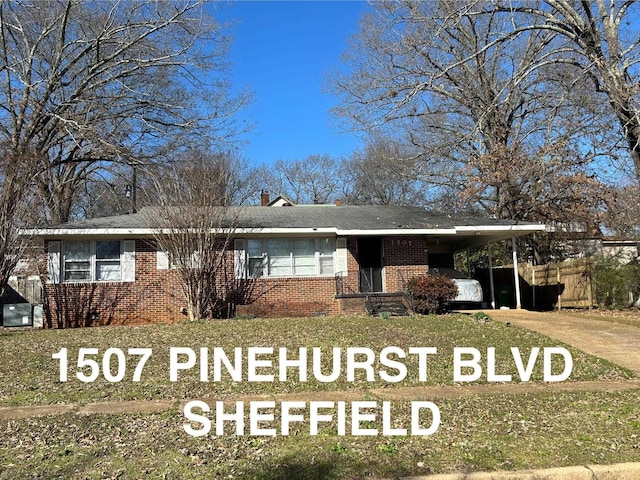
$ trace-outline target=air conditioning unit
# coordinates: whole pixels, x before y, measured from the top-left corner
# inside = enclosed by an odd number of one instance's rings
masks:
[[[18,304],[7,304],[3,305],[3,314],[2,325],[5,327],[33,326],[32,307],[31,303],[20,303]]]

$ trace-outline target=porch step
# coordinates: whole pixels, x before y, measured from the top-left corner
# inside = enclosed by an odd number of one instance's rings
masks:
[[[369,295],[365,301],[365,309],[369,315],[378,315],[382,313],[387,313],[391,316],[407,316],[409,313],[403,301],[403,297],[398,295]]]

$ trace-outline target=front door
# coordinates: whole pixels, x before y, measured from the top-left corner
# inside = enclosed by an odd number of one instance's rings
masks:
[[[367,293],[382,292],[383,288],[382,267],[383,269],[382,238],[378,237],[362,237],[358,239],[358,258],[360,267],[359,282],[360,293]]]

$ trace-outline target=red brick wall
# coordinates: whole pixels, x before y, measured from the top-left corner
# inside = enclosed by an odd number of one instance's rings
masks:
[[[136,282],[84,284],[48,284],[44,286],[49,305],[46,325],[53,328],[110,324],[136,324],[176,322],[187,318],[180,310],[185,306],[176,270],[157,270],[157,256],[155,240],[137,239],[136,244]],[[296,278],[271,278],[246,281],[247,285],[244,299],[239,299],[236,314],[250,314],[258,316],[295,316],[330,315],[341,313],[342,309],[336,298],[336,286],[334,277],[300,277]],[[410,277],[427,271],[428,259],[426,248],[426,238],[421,236],[385,237],[383,242],[384,256],[385,288],[388,293],[402,291],[404,284]],[[347,242],[349,275],[343,279],[350,290],[344,293],[358,293],[357,238],[349,238]],[[233,253],[228,251],[227,260],[229,276],[233,274]],[[93,312],[98,313],[97,318],[91,317]]]
[[[45,284],[43,288],[48,301],[45,305],[45,326],[53,328],[129,324],[169,323],[182,320],[186,317],[179,311],[184,305],[175,272],[170,270],[157,270],[156,246],[154,240],[138,239],[135,246],[136,272],[136,282],[73,283]]]
[[[346,276],[341,279],[343,285],[341,293],[346,295],[351,294],[357,294],[359,291],[359,276],[358,272],[359,268],[359,264],[357,258],[357,239],[350,236],[347,240],[347,268],[348,272]]]
[[[334,277],[294,277],[290,278],[278,278],[256,279],[251,302],[246,305],[238,306],[237,314],[249,314],[259,316],[298,316],[331,315],[339,313],[339,306],[335,299],[336,290]]]
[[[426,236],[417,236],[385,237],[383,242],[385,283],[386,291],[391,292],[399,292],[404,290],[405,283],[413,276],[427,273],[428,267],[428,258]]]

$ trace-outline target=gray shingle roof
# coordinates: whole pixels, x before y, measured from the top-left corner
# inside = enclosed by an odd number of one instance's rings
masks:
[[[516,225],[539,225],[534,223],[467,216],[452,216],[423,209],[418,207],[400,206],[318,206],[272,207],[249,206],[251,207],[228,207],[229,218],[239,217],[237,227],[258,229],[289,228],[335,228],[339,230],[353,230],[368,231],[383,230],[450,229],[457,227],[500,227]],[[157,228],[163,226],[157,211],[152,208],[143,208],[140,212],[136,213],[66,223],[41,229],[41,231],[54,230],[132,229]]]

